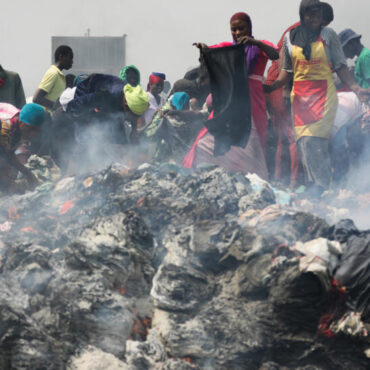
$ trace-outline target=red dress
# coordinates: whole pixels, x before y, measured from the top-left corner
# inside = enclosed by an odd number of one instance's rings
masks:
[[[268,122],[265,97],[263,91],[263,77],[268,60],[266,53],[260,50],[254,71],[248,76],[248,80],[250,96],[252,118],[260,140],[263,151],[265,154],[265,149],[268,132]],[[203,128],[194,143],[192,148],[186,156],[183,165],[187,168],[191,168],[193,164],[195,152],[195,149],[200,139],[207,133],[207,129]],[[210,48],[226,47],[234,44],[231,42],[223,42],[216,45],[210,46]],[[275,48],[277,47],[268,41],[261,41]]]

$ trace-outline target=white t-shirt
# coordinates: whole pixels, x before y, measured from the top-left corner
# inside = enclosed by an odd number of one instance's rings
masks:
[[[149,107],[145,113],[144,119],[146,124],[150,123],[153,117],[157,110],[158,110],[165,104],[165,100],[161,95],[160,98],[160,102],[158,105],[156,98],[149,92],[147,92],[147,93],[149,97]]]

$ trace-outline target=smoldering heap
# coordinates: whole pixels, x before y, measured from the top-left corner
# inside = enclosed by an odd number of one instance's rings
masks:
[[[367,332],[370,323],[369,288],[370,232],[360,232],[349,219],[332,226],[319,217],[277,204],[274,190],[266,183],[256,190],[251,177],[230,173],[218,168],[209,168],[190,174],[168,166],[157,168],[147,165],[134,170],[114,165],[93,175],[66,178],[55,184],[45,184],[34,192],[0,199],[0,281],[0,369],[327,369],[369,369],[370,343]]]

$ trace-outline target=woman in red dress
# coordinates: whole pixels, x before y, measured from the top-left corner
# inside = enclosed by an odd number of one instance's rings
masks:
[[[269,42],[255,39],[252,35],[252,23],[248,14],[239,12],[233,15],[230,20],[230,27],[233,39],[233,42],[223,42],[219,44],[211,46],[211,48],[231,46],[237,44],[244,44],[248,71],[248,80],[250,95],[250,100],[253,124],[252,132],[254,128],[257,132],[260,143],[259,143],[262,148],[262,153],[258,153],[260,163],[259,168],[266,167],[265,162],[262,167],[262,164],[265,160],[264,155],[268,130],[268,123],[265,98],[262,85],[264,72],[269,59],[276,60],[280,57],[276,47]],[[207,130],[203,129],[196,140],[192,149],[185,158],[184,163],[184,167],[193,167],[193,163],[197,154],[196,148],[200,141],[206,134]],[[200,48],[207,48],[208,46],[204,44],[195,44]],[[252,158],[254,155],[250,149],[247,157]],[[251,147],[255,148],[258,146],[248,144],[246,148]],[[265,172],[263,177],[267,177],[267,172],[264,170],[259,173]],[[253,140],[253,135],[251,135],[250,142]],[[240,160],[243,155],[238,155]],[[252,167],[249,172],[254,172]]]

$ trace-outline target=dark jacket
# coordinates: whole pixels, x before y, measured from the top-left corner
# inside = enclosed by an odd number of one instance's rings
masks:
[[[18,73],[13,72],[5,70],[0,64],[0,102],[9,103],[15,106],[20,109],[26,104],[25,96],[21,79]]]

